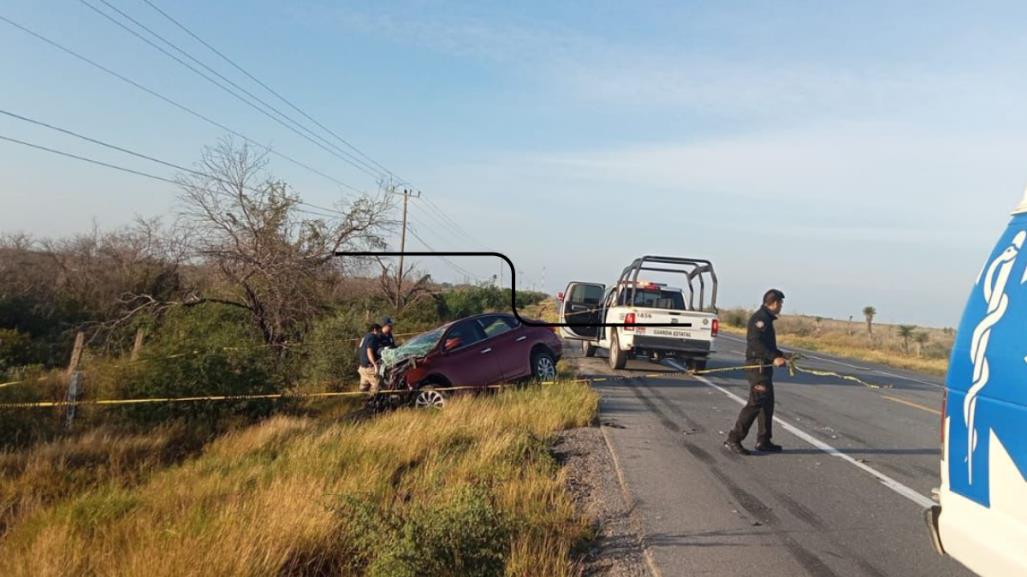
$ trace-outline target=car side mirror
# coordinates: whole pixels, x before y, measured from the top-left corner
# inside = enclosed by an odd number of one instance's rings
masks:
[[[461,345],[462,341],[459,337],[455,337],[446,340],[443,347],[444,351],[448,352],[453,350],[457,348]]]

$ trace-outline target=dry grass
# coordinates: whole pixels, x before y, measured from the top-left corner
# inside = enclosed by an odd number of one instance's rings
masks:
[[[929,374],[943,375],[947,372],[949,356],[954,339],[954,331],[946,329],[914,327],[913,334],[926,334],[926,342],[918,342],[914,339],[902,339],[899,325],[873,324],[873,337],[868,334],[865,323],[862,319],[851,322],[797,315],[783,315],[776,325],[779,343],[783,347],[792,347],[810,350],[912,370]],[[738,326],[740,319],[749,319],[746,311],[732,310],[722,312],[725,332],[744,336],[744,326]]]
[[[553,323],[559,322],[559,310],[558,312],[559,303],[554,299],[548,299],[539,303],[524,307],[518,311],[524,318],[536,319]]]
[[[0,452],[0,537],[4,534],[6,528],[17,524],[19,520],[48,505],[66,499],[71,495],[106,486],[130,487],[143,481],[152,473],[180,460],[200,447],[202,443],[201,439],[180,427],[163,427],[145,434],[131,434],[119,433],[103,428],[93,430],[74,438],[63,439],[25,449]]]
[[[505,575],[573,575],[576,570],[570,551],[588,532],[587,523],[576,514],[560,470],[546,450],[547,439],[559,429],[586,425],[594,418],[598,396],[585,384],[563,384],[453,400],[443,412],[404,410],[363,422],[340,422],[280,416],[215,440],[196,458],[149,475],[142,482],[120,483],[122,476],[135,477],[136,466],[110,468],[109,482],[80,484],[62,498],[41,498],[19,516],[0,541],[0,574],[11,577],[114,575],[130,577],[481,574],[486,561],[464,566],[468,558],[495,550]],[[22,500],[38,486],[48,486],[53,472],[48,465],[85,449],[86,439],[71,447],[53,446],[44,454],[12,466]],[[162,439],[124,440],[125,449],[153,444],[157,453]],[[439,560],[440,565],[426,567],[424,558]]]

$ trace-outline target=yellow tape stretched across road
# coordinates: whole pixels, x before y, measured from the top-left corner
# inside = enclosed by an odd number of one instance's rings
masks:
[[[98,406],[217,401],[232,401],[347,397],[370,397],[371,393],[360,391],[342,391],[338,392],[302,393],[295,392],[241,395],[142,398],[138,399],[106,399],[71,401],[51,401],[0,403],[0,409],[52,408],[78,406]],[[671,374],[680,374],[703,375],[761,368],[767,365],[742,365],[710,369],[626,376],[615,376],[541,382],[540,385],[604,382],[642,377],[649,378],[658,378]],[[798,366],[795,360],[790,360],[788,366],[790,374],[803,373],[816,376],[837,378],[858,383],[870,389],[880,389],[891,388],[891,385],[880,385],[868,382],[855,376],[842,374],[831,371],[814,370]],[[509,384],[482,386],[461,386],[432,388],[436,391],[443,392],[490,389],[500,389],[517,385]],[[398,390],[382,390],[380,394],[390,395],[410,393],[406,388]]]
[[[870,389],[886,389],[893,387],[890,385],[882,385],[869,382],[854,376],[831,371],[811,369],[799,366],[796,361],[799,357],[788,360],[787,366],[790,375],[794,376],[799,373],[823,377],[831,377],[858,383]],[[735,366],[696,370],[681,371],[680,373],[695,375],[704,375],[747,370],[761,369],[770,366],[767,364],[752,364]],[[656,373],[652,374],[638,375],[642,377],[657,378],[671,373]],[[608,379],[589,379],[593,381],[601,382]],[[610,377],[609,380],[621,378],[632,378],[630,377]]]

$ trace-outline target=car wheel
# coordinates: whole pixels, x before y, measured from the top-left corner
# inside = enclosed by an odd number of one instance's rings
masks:
[[[433,387],[428,386],[420,388],[417,392],[414,400],[414,404],[416,408],[437,409],[443,409],[446,403],[446,399],[444,395]]]
[[[552,354],[547,351],[538,351],[533,354],[531,359],[532,373],[533,378],[539,381],[552,381],[556,379],[556,362]]]
[[[618,370],[626,368],[627,356],[620,348],[619,341],[615,331],[612,336],[609,352],[609,364],[612,369]]]
[[[582,341],[582,350],[585,357],[594,357],[596,352],[597,347],[591,344],[587,341]]]

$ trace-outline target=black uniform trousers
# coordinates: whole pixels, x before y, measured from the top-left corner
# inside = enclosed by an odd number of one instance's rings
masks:
[[[729,440],[740,442],[746,438],[754,421],[758,420],[758,428],[757,445],[771,441],[774,406],[773,366],[766,366],[761,368],[747,370],[747,377],[750,387],[748,401],[739,414],[737,422],[729,435]]]

